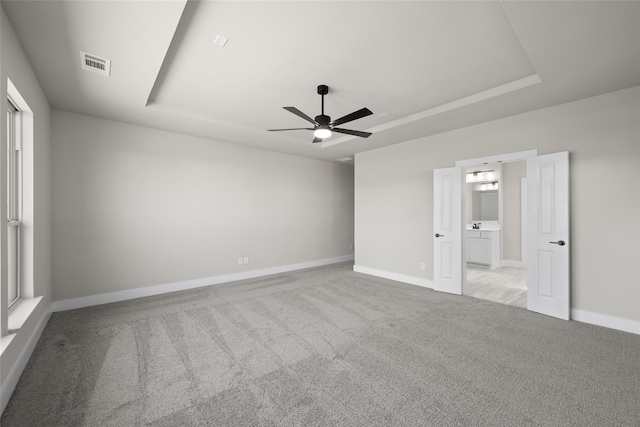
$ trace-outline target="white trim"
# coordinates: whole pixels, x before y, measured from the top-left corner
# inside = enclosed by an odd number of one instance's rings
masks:
[[[571,320],[572,320],[622,331],[640,335],[640,322],[632,320],[620,318],[577,309],[571,309]]]
[[[452,101],[394,120],[390,121],[366,130],[374,133],[393,128],[430,117],[460,108],[505,94],[543,82],[537,73],[536,73],[526,77],[504,84]],[[343,137],[324,143],[320,143],[321,149],[345,142],[355,138],[352,136],[343,136]]]
[[[366,274],[383,278],[405,283],[419,286],[431,289],[435,288],[433,281],[432,281],[418,277],[400,274],[371,268],[362,266],[354,265],[353,270],[355,272]]]
[[[503,259],[502,261],[501,259],[501,266],[507,267],[518,268],[526,268],[526,263],[522,261],[511,260],[507,260]]]
[[[19,379],[23,372],[52,314],[52,310],[48,310],[44,314],[39,324],[35,329],[26,344],[6,378],[0,389],[0,414],[3,413],[10,398],[14,391]],[[3,341],[9,337],[3,337]]]
[[[20,329],[29,317],[39,304],[43,297],[39,296],[34,298],[21,298],[17,306],[9,313],[8,318],[8,330],[10,331],[14,330],[16,331]]]
[[[527,237],[528,233],[527,206],[527,195],[528,189],[527,178],[526,176],[521,178],[520,188],[521,194],[521,198],[520,202],[521,206],[521,220],[520,224],[521,244],[521,257],[523,268],[526,268],[527,252]]]
[[[57,312],[116,302],[144,297],[214,285],[292,271],[321,266],[354,260],[354,254],[338,257],[262,269],[203,278],[171,283],[113,292],[62,300],[54,301],[52,311]]]
[[[530,157],[534,157],[538,155],[537,149],[532,150],[510,153],[497,155],[473,159],[461,160],[455,162],[455,166],[470,167],[481,165],[487,163],[496,163],[500,162],[504,163],[524,160]]]
[[[7,95],[11,100],[11,101],[18,110],[22,112],[28,112],[32,113],[32,111],[23,97],[11,80],[10,78],[7,78]]]

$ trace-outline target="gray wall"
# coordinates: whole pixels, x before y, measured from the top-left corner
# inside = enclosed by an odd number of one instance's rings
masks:
[[[473,192],[473,185],[467,183],[467,191],[471,191],[470,201],[471,199],[471,209],[467,208],[467,211],[471,210],[471,218],[468,222],[478,221],[482,221],[481,216],[481,193],[477,191]]]
[[[59,300],[138,288],[349,255],[353,241],[353,166],[314,160],[64,112],[52,110],[53,154],[53,215],[55,250],[53,258],[54,299]],[[249,265],[238,265],[238,257],[249,257]]]
[[[640,86],[621,91],[440,134],[356,155],[355,198],[356,265],[367,268],[429,280],[433,280],[433,169],[454,166],[454,161],[535,149],[541,154],[563,151],[570,151],[571,223],[571,308],[640,322],[640,193],[637,186],[640,181],[640,146],[638,142],[640,109]],[[605,227],[609,241],[604,241],[600,232]],[[427,270],[420,270],[420,262],[427,262]]]
[[[503,260],[518,261],[522,261],[521,256],[521,178],[526,176],[526,162],[522,161],[502,164],[502,171],[500,184],[503,209],[501,221],[501,251]]]
[[[24,225],[24,232],[32,242],[23,247],[25,263],[29,270],[25,275],[34,293],[26,296],[43,296],[42,300],[2,353],[2,369],[0,369],[0,382],[4,388],[7,377],[16,364],[20,355],[51,305],[52,290],[51,277],[51,239],[50,136],[50,111],[48,102],[26,57],[23,52],[12,27],[0,6],[0,36],[2,57],[0,71],[0,108],[6,112],[7,88],[7,77],[11,80],[33,112],[33,165],[25,168],[31,170],[33,178],[33,192],[26,190],[24,196],[30,198],[29,204],[33,207],[26,214],[28,218]],[[1,125],[0,169],[0,188],[1,212],[6,212],[6,141],[5,124]],[[2,261],[2,265],[6,265],[6,251],[2,250],[6,247],[6,227],[0,227]],[[6,286],[7,276],[6,269],[0,269],[2,273],[2,300],[6,301]],[[7,311],[2,309],[2,331],[7,331]],[[1,120],[6,120],[4,113]]]

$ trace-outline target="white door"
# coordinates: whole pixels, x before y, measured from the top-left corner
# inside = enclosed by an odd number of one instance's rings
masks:
[[[527,287],[527,308],[532,311],[567,320],[570,318],[569,281],[570,242],[569,237],[569,160],[568,151],[527,158],[528,208]]]
[[[465,207],[465,202],[462,196],[462,185],[464,177],[464,169],[459,167],[434,170],[434,290],[461,295],[464,271],[464,247],[462,243],[463,230],[465,229],[463,214]]]

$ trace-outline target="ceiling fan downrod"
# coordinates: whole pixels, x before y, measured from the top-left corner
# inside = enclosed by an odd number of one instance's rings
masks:
[[[318,138],[322,139],[331,136],[332,125],[330,125],[331,117],[324,115],[324,96],[328,93],[329,89],[327,85],[319,85],[317,91],[321,96],[321,115],[315,117],[315,121],[317,122],[317,126],[314,127],[314,135]]]
[[[317,93],[321,95],[321,115],[324,116],[324,95],[328,94],[329,89],[327,85],[319,85],[317,89]]]

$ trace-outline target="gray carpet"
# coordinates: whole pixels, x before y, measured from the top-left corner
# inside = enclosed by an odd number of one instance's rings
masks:
[[[21,426],[487,426],[638,426],[640,418],[640,336],[575,322],[565,322],[517,308],[469,297],[441,294],[431,290],[354,273],[346,263],[154,297],[53,314],[1,420],[2,427]]]

